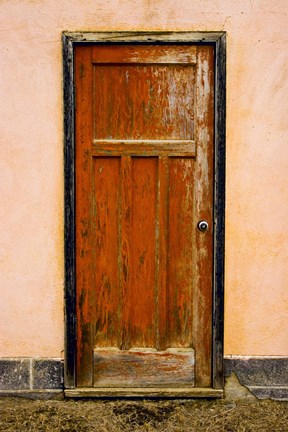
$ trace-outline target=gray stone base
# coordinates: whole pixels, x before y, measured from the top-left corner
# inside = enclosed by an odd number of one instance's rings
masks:
[[[236,376],[241,386],[244,386],[255,396],[260,399],[288,400],[288,357],[277,357],[255,356],[251,357],[245,356],[230,356],[224,358],[224,371],[227,384],[231,381],[231,377]]]
[[[228,356],[224,358],[224,370],[226,381],[225,391],[227,396],[234,397],[239,399],[253,397],[253,395],[259,399],[288,400],[288,357],[258,357]],[[63,359],[27,358],[5,358],[0,360],[0,396],[17,396],[41,399],[58,398],[63,398]]]
[[[0,359],[0,396],[18,396],[43,399],[44,398],[53,398],[59,396],[63,391],[63,360],[59,359],[29,358],[7,358],[3,359]]]

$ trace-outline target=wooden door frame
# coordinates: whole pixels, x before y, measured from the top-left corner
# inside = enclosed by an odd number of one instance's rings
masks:
[[[74,46],[95,43],[138,43],[159,44],[163,43],[208,44],[213,46],[215,51],[214,138],[214,245],[213,268],[213,321],[212,372],[212,388],[222,390],[224,385],[223,372],[223,332],[224,310],[224,257],[225,185],[225,152],[226,92],[226,32],[63,32],[62,37],[63,46],[64,100],[64,156],[65,190],[64,248],[65,256],[65,355],[64,384],[66,389],[74,389],[76,385],[76,300],[75,267],[75,151],[75,109],[76,99],[74,83]],[[205,394],[195,392],[195,396],[205,396]]]

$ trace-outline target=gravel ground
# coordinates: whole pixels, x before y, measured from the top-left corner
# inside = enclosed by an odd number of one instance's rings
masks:
[[[174,432],[192,431],[235,432],[258,432],[288,432],[288,402],[263,401],[200,400],[178,401],[172,400],[146,401],[128,401],[64,400],[60,401],[52,400],[46,401],[15,398],[0,398],[0,432],[24,432],[28,431],[47,432],[63,431],[76,432],[114,432],[118,431],[137,432],[143,431]]]

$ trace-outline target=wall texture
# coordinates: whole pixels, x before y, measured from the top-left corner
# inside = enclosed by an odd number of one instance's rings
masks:
[[[0,222],[1,226],[0,247],[0,357],[63,357],[64,338],[63,313],[63,125],[61,32],[81,30],[99,31],[122,30],[227,31],[228,38],[227,89],[227,176],[225,326],[225,354],[246,355],[288,355],[288,248],[288,190],[287,183],[288,161],[288,133],[287,120],[288,104],[287,1],[249,0],[234,2],[227,0],[203,0],[199,2],[188,0],[88,0],[84,2],[77,0],[1,0],[0,77],[0,129],[1,133],[0,160]]]

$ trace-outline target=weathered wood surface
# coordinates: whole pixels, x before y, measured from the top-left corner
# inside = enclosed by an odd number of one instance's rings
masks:
[[[165,349],[167,346],[167,338],[168,324],[167,320],[168,304],[167,279],[168,253],[168,244],[169,240],[168,233],[168,215],[169,183],[169,157],[159,157],[157,185],[156,218],[156,251],[155,258],[156,262],[155,275],[155,297],[157,306],[157,313],[155,317],[155,325],[157,333],[156,347],[161,350]]]
[[[190,387],[194,387],[194,351],[191,349],[172,349],[164,351],[158,351],[151,349],[120,350],[112,348],[113,349],[94,349],[94,387],[115,387],[120,386],[135,387],[158,386],[160,387],[189,385]]]
[[[133,64],[137,63],[150,64],[196,64],[196,46],[190,45],[191,46],[165,45],[158,46],[144,45],[140,46],[132,45],[115,46],[107,45],[94,45],[92,51],[92,63],[125,64]]]
[[[75,289],[76,285],[75,264],[75,169],[75,151],[74,106],[74,72],[72,58],[73,60],[73,45],[67,35],[62,34],[63,48],[63,76],[64,116],[64,180],[65,178],[64,193],[65,204],[64,211],[64,234],[65,276],[65,301],[64,305],[65,327],[65,343],[64,366],[64,384],[67,389],[75,386],[76,366],[76,307],[75,302],[76,294]]]
[[[195,65],[182,66],[178,65],[158,65],[100,64],[94,66],[94,89],[91,95],[94,99],[94,113],[93,117],[94,125],[94,139],[145,140],[193,140],[195,121]]]
[[[225,188],[226,144],[226,35],[224,32],[218,39],[215,45],[215,102],[214,106],[215,118],[215,163],[214,167],[215,171],[214,192],[214,219],[215,223],[214,234],[214,253],[213,308],[213,387],[218,388],[223,388],[224,384],[223,358],[224,352],[223,342],[224,326],[224,281],[225,233]]]
[[[110,50],[111,63],[104,64],[98,51],[99,63],[93,66],[91,58],[93,47],[76,47],[75,79],[77,95],[76,128],[76,270],[78,323],[77,368],[77,386],[91,387],[93,374],[98,377],[97,360],[93,366],[93,351],[95,347],[104,349],[111,346],[126,351],[136,347],[154,348],[163,352],[166,348],[195,349],[196,363],[195,381],[198,386],[211,388],[212,320],[213,156],[213,46],[197,47],[197,65],[165,64],[115,64],[119,52],[113,61]],[[197,230],[198,219],[208,219],[210,228],[205,234]],[[153,47],[155,59],[157,48],[161,57],[163,47]],[[124,366],[117,362],[120,378]],[[132,153],[124,149],[134,145]],[[156,366],[154,377],[156,384],[158,371]],[[166,144],[174,141],[172,149]],[[187,144],[191,148],[187,154]]]
[[[77,375],[77,385],[82,386],[92,385],[92,357],[91,344],[93,344],[95,311],[95,274],[94,270],[95,252],[95,233],[93,216],[94,212],[93,199],[94,201],[93,162],[91,155],[91,149],[92,125],[92,108],[90,94],[93,83],[93,72],[91,62],[91,49],[86,46],[75,50],[75,84],[79,97],[79,106],[76,113],[75,132],[76,147],[75,152],[75,188],[76,200],[75,204],[76,222],[76,300],[77,322],[77,355],[76,359]]]
[[[225,61],[226,49],[226,37],[225,32],[122,32],[63,32],[64,98],[65,158],[65,300],[65,387],[69,388],[76,385],[76,365],[75,360],[76,320],[75,315],[76,297],[75,268],[76,270],[75,254],[75,191],[74,187],[75,161],[75,151],[74,139],[76,139],[74,125],[74,117],[76,97],[74,75],[74,66],[75,62],[74,53],[75,47],[95,43],[134,43],[141,44],[174,42],[178,44],[182,42],[190,44],[194,42],[198,44],[209,42],[215,51],[215,173],[214,220],[215,228],[214,251],[214,264],[213,341],[213,388],[223,388],[223,300],[224,278],[224,221],[225,199],[225,97],[226,85],[225,81],[226,69]],[[158,272],[159,286],[159,297],[166,298],[165,281],[165,265],[167,257],[165,253],[166,248],[161,246],[157,261],[160,265]],[[159,340],[165,339],[166,323],[165,301],[160,300],[162,307],[159,311]],[[166,158],[159,157],[159,178],[165,178],[160,173],[166,170],[162,168],[166,163]],[[165,200],[165,186],[162,180],[159,185],[160,195]],[[164,246],[168,236],[159,234],[159,244]],[[167,217],[159,205],[159,225],[161,225],[161,219]],[[86,388],[80,395],[85,396],[90,389]],[[160,229],[160,233],[166,232]],[[208,390],[204,389],[204,395]]]
[[[94,195],[95,203],[95,230],[96,234],[95,239],[95,261],[96,269],[103,269],[100,271],[95,271],[95,285],[91,287],[95,292],[94,316],[93,317],[94,329],[100,329],[95,335],[100,344],[117,345],[120,343],[120,337],[117,329],[119,328],[121,323],[120,319],[122,298],[120,290],[119,276],[118,275],[119,225],[121,221],[118,210],[118,203],[120,199],[121,191],[119,187],[121,180],[121,162],[120,158],[93,158],[93,179],[95,186],[95,191]]]
[[[188,387],[168,388],[153,387],[143,388],[145,387],[137,388],[130,388],[126,387],[118,388],[112,387],[92,388],[82,388],[67,390],[64,392],[66,397],[96,398],[111,397],[115,398],[136,397],[153,398],[157,397],[180,398],[207,398],[211,397],[216,398],[223,398],[224,394],[222,389],[206,388],[195,388]]]
[[[194,193],[193,216],[194,221],[206,220],[209,225],[208,231],[203,233],[198,230],[193,230],[193,266],[194,272],[193,277],[194,285],[193,296],[193,336],[196,360],[195,365],[195,385],[200,387],[211,386],[212,364],[211,348],[212,344],[212,307],[213,293],[212,289],[213,279],[213,237],[214,233],[213,216],[214,160],[214,51],[211,47],[199,46],[197,58],[196,93],[196,107],[195,140],[197,144],[197,161],[193,175]]]
[[[153,156],[186,157],[196,157],[196,149],[195,142],[191,140],[114,140],[93,140],[92,155],[97,156],[145,156],[149,157]]]
[[[106,42],[119,43],[127,42],[125,43],[141,43],[150,44],[154,42],[159,43],[176,43],[178,44],[182,42],[186,44],[197,43],[211,43],[213,44],[221,38],[225,32],[193,32],[185,31],[181,32],[165,31],[145,31],[141,32],[137,31],[124,31],[116,32],[118,31],[104,32],[88,32],[62,32],[70,41],[78,43],[95,43],[99,42],[104,43]]]

